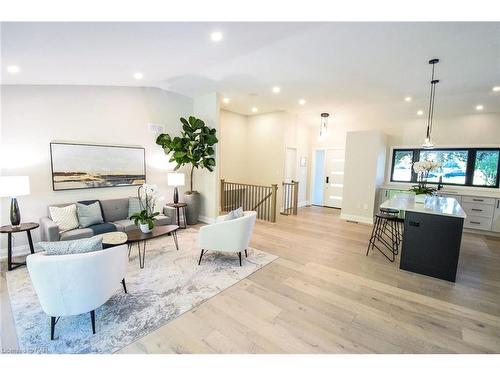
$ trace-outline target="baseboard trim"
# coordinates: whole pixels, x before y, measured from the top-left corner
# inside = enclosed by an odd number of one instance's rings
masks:
[[[310,205],[309,201],[302,201],[304,202],[299,202],[298,205],[299,208],[308,206]]]
[[[373,225],[373,217],[368,218],[366,217],[356,215],[352,215],[344,214],[341,213],[340,217],[342,220],[351,221],[359,223]]]
[[[206,216],[201,216],[200,214],[199,219],[199,221],[206,224],[211,224],[215,223],[215,218]]]

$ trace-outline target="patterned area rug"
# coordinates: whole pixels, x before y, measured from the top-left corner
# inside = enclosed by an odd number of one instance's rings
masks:
[[[239,266],[237,254],[228,254],[209,252],[203,257],[201,266],[197,265],[199,252],[196,246],[197,230],[193,229],[179,230],[179,251],[175,250],[172,237],[168,236],[147,242],[145,269],[139,269],[139,261],[136,247],[133,248],[126,279],[128,294],[124,294],[121,284],[117,285],[117,291],[107,303],[96,310],[96,334],[92,335],[90,313],[60,318],[56,326],[55,340],[50,341],[50,318],[42,310],[31,283],[26,266],[6,273],[8,289],[17,332],[20,350],[29,353],[113,353],[163,325],[248,276],[276,259],[276,256],[252,248],[248,248],[248,258],[243,258],[243,267]]]

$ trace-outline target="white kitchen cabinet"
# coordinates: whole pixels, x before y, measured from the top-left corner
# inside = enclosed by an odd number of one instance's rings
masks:
[[[500,199],[496,199],[495,209],[494,211],[492,227],[492,231],[496,232],[500,232]]]

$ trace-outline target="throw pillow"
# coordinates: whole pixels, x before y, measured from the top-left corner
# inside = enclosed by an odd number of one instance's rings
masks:
[[[242,207],[238,207],[240,208],[231,211],[226,215],[225,220],[226,221],[232,220],[240,218],[244,216],[244,212]]]
[[[98,236],[94,237],[69,241],[45,242],[39,242],[39,246],[44,250],[45,250],[47,255],[64,255],[84,253],[93,252],[93,251],[102,250],[102,236]]]
[[[140,202],[138,197],[131,197],[130,196],[129,201],[128,218],[134,214],[142,211],[141,207]]]
[[[76,202],[78,219],[80,228],[86,228],[94,224],[99,224],[104,222],[101,211],[100,203],[97,201],[91,204],[85,204],[78,202]]]
[[[78,221],[76,205],[74,204],[68,206],[62,207],[54,207],[56,206],[49,207],[49,211],[51,219],[59,226],[59,231],[64,232],[73,229],[78,228]]]

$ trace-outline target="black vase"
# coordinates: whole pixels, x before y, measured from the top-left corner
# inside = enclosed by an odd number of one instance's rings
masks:
[[[19,226],[21,221],[21,217],[19,208],[18,203],[16,198],[12,198],[11,201],[10,213],[10,217],[11,225],[14,226]]]

